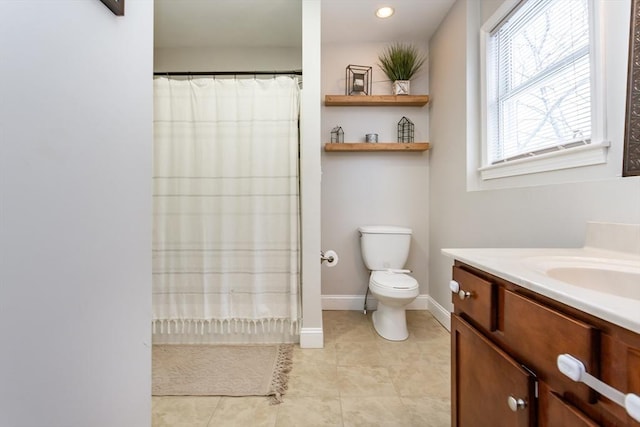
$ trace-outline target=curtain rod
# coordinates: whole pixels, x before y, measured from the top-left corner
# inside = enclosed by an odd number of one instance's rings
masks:
[[[302,70],[293,70],[291,71],[251,71],[253,72],[245,71],[223,71],[217,72],[213,71],[201,72],[154,72],[153,75],[156,76],[204,76],[227,75],[235,76],[246,75],[302,75]]]

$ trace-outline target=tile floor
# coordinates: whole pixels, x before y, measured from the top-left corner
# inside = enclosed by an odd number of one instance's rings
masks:
[[[407,311],[410,338],[403,342],[389,342],[378,336],[371,323],[371,313],[365,316],[361,311],[323,311],[325,349],[302,349],[295,347],[289,387],[282,404],[270,406],[266,397],[152,397],[152,418],[154,427],[222,427],[233,426],[250,427],[373,426],[406,427],[450,427],[450,335],[427,311]]]

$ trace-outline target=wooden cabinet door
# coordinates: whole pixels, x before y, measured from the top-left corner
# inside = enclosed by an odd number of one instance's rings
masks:
[[[538,417],[539,427],[552,427],[556,426],[569,427],[599,427],[598,423],[591,419],[569,403],[564,401],[561,397],[552,391],[544,382],[539,381],[539,402]]]
[[[522,427],[535,425],[536,402],[534,397],[535,377],[461,318],[452,313],[452,425],[459,427]],[[524,405],[514,411],[509,407],[509,398],[521,399]]]

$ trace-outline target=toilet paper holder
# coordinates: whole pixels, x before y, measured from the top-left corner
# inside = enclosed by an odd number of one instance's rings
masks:
[[[329,267],[333,267],[337,265],[339,260],[338,254],[333,250],[328,250],[326,251],[321,251],[320,254],[320,260],[321,264],[326,261],[326,266]]]
[[[334,260],[334,256],[331,254],[326,255],[324,251],[321,251],[320,254],[321,263],[325,261],[327,261],[331,264]]]

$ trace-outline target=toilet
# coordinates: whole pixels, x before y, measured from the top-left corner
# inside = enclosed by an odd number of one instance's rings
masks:
[[[380,225],[359,227],[362,258],[366,266],[371,272],[368,286],[371,293],[378,301],[377,309],[372,316],[374,328],[381,337],[393,341],[401,341],[408,338],[405,309],[419,294],[418,282],[403,269],[408,257],[410,245],[412,230],[404,227]]]

